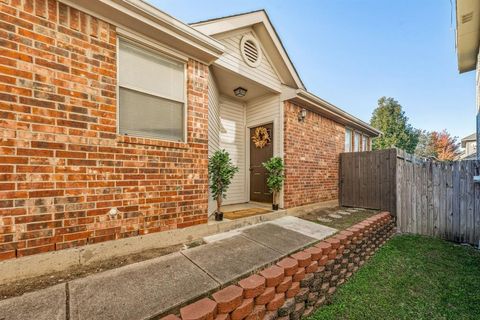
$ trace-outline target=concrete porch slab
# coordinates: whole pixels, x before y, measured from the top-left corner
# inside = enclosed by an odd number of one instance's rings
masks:
[[[237,235],[226,239],[221,240],[201,246],[182,251],[183,254],[221,284],[226,284],[249,274],[255,270],[272,262],[280,258],[281,254],[276,251],[255,242],[241,235]]]
[[[66,319],[66,308],[67,304],[66,297],[66,284],[60,284],[52,287],[6,300],[0,301],[0,320],[24,320],[28,319],[43,320],[62,320]]]
[[[127,320],[136,319],[147,319],[161,314],[181,304],[196,298],[218,287],[218,283],[180,253],[175,253],[166,256],[108,271],[81,279],[69,282],[71,320],[104,319],[123,319]]]

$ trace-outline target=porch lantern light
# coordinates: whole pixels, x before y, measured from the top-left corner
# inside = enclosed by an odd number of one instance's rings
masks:
[[[246,94],[247,93],[247,89],[241,87],[237,87],[237,88],[233,90],[236,97],[244,97]]]
[[[304,108],[302,108],[298,114],[298,121],[300,122],[304,122],[307,114],[307,110]]]

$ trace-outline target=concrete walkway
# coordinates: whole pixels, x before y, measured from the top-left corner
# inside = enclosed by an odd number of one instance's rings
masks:
[[[237,280],[253,272],[336,232],[334,229],[293,217],[288,216],[276,220],[206,238],[207,244],[158,258],[134,264],[108,271],[0,302],[0,319],[33,319],[37,320],[48,319],[70,320],[91,319],[148,319],[157,317]]]

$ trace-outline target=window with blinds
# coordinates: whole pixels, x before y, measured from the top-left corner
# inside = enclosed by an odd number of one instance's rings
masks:
[[[185,131],[185,64],[167,58],[159,53],[120,39],[119,46],[118,70],[119,92],[119,134],[139,137],[154,138],[176,141],[184,141]]]
[[[364,135],[362,135],[362,151],[368,151],[368,137]]]
[[[352,150],[352,130],[346,128],[345,133],[345,152],[351,152]]]
[[[360,150],[360,134],[357,132],[355,132],[354,135],[354,152],[359,152]]]

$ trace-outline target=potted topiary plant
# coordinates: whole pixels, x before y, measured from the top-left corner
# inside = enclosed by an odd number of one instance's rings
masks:
[[[223,213],[221,210],[222,201],[226,196],[226,192],[228,189],[235,174],[239,169],[233,164],[228,152],[224,150],[218,150],[209,158],[208,169],[209,176],[210,180],[210,187],[212,194],[213,199],[217,201],[217,209],[215,213],[215,221],[223,221]]]
[[[273,195],[272,209],[277,211],[279,207],[278,202],[278,196],[281,189],[283,185],[284,177],[284,166],[283,161],[281,157],[271,157],[267,162],[263,163],[263,167],[264,166],[268,172],[267,185],[270,191]]]

